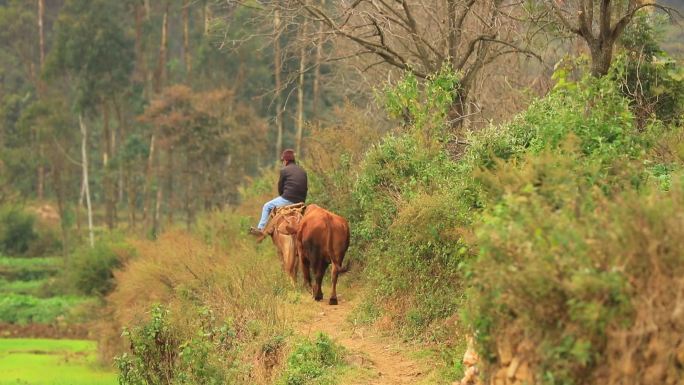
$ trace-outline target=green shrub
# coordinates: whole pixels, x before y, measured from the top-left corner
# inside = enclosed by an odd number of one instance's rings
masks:
[[[34,228],[35,218],[34,216],[16,207],[10,206],[0,209],[0,253],[16,256],[26,254],[30,249],[31,243],[38,239],[38,234]]]
[[[657,120],[669,124],[684,124],[684,69],[660,47],[659,41],[663,41],[662,37],[667,20],[663,15],[643,13],[637,13],[635,18],[620,37],[621,43],[626,52],[616,58],[612,75],[624,96],[629,100],[630,107],[637,119],[638,126],[643,127],[650,121]]]
[[[60,251],[62,246],[60,236],[57,229],[50,225],[42,223],[37,223],[36,218],[33,214],[28,211],[16,206],[5,206],[0,209],[0,254],[15,256],[28,256],[32,257],[49,255]]]
[[[681,226],[676,224],[684,214],[681,190],[667,194],[646,185],[633,188],[633,169],[622,167],[612,172],[614,176],[610,189],[605,189],[604,162],[583,158],[580,152],[547,152],[523,158],[522,165],[501,164],[496,171],[485,172],[482,177],[491,186],[498,186],[497,203],[487,208],[475,226],[478,257],[471,270],[474,276],[467,297],[468,305],[464,317],[476,335],[485,357],[495,363],[499,343],[520,343],[511,340],[515,336],[532,342],[537,377],[544,384],[584,384],[599,366],[617,364],[618,359],[607,353],[612,339],[622,335],[618,332],[633,327],[641,302],[640,297],[655,287],[646,288],[657,271],[667,271],[659,285],[672,286],[670,281],[681,274]],[[636,349],[646,351],[646,345]],[[637,358],[636,366],[643,369]]]
[[[280,385],[314,385],[335,384],[335,378],[333,368],[343,365],[343,352],[341,347],[335,345],[331,339],[323,333],[319,333],[314,341],[305,340],[297,344],[289,355],[287,359],[286,367],[277,383]]]
[[[401,331],[409,337],[415,337],[429,331],[433,337],[440,331],[432,322],[448,317],[456,312],[462,301],[462,267],[468,260],[470,252],[462,237],[462,229],[470,223],[470,213],[459,198],[459,192],[454,189],[430,194],[424,193],[416,197],[399,209],[398,215],[388,230],[386,246],[380,250],[374,247],[370,249],[368,266],[366,274],[374,289],[372,293],[374,302],[378,304],[387,304],[402,303],[402,306],[389,306],[391,314]]]
[[[444,151],[433,151],[423,148],[413,136],[406,134],[397,136],[388,136],[381,143],[370,150],[363,162],[352,195],[356,205],[353,219],[355,223],[351,230],[364,241],[382,239],[387,232],[401,204],[409,201],[422,192],[431,191],[447,185],[449,181],[449,175],[455,173],[456,167]]]
[[[481,167],[492,168],[500,161],[516,160],[527,153],[539,153],[545,150],[559,148],[571,137],[576,138],[579,154],[611,163],[615,158],[625,156],[632,159],[641,158],[666,129],[658,121],[641,129],[636,128],[633,114],[629,106],[629,100],[622,95],[616,82],[607,77],[599,79],[587,77],[575,83],[565,79],[569,75],[561,68],[554,76],[560,81],[550,95],[535,101],[522,113],[507,124],[499,127],[491,127],[471,135],[469,139],[470,147],[464,158],[465,163],[470,165],[470,170],[474,171]]]
[[[95,295],[102,296],[108,294],[115,286],[113,271],[121,266],[124,261],[130,258],[133,253],[132,247],[126,243],[121,236],[114,234],[100,240],[92,248],[88,245],[83,245],[76,249],[69,259],[65,271],[65,279],[75,288],[77,292],[83,295]]]

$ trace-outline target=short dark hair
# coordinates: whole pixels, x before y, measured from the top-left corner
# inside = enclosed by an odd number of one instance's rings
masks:
[[[288,163],[296,161],[295,160],[295,154],[294,150],[290,149],[287,149],[283,151],[281,155],[281,160],[283,161],[287,161]]]

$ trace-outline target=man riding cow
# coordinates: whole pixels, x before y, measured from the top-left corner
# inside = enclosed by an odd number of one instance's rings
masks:
[[[278,190],[279,196],[264,204],[260,221],[256,228],[250,227],[250,234],[263,238],[264,235],[263,231],[267,224],[270,213],[274,208],[299,203],[305,202],[307,196],[308,188],[307,173],[295,162],[295,153],[292,149],[287,149],[282,152],[281,159],[284,167],[280,170],[280,177],[278,183]]]

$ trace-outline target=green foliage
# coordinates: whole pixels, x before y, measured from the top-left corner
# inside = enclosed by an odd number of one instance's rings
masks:
[[[354,245],[363,251],[369,296],[356,318],[368,323],[384,315],[403,335],[439,341],[450,351],[449,335],[455,334],[443,322],[467,304],[477,303],[477,311],[466,311],[467,325],[475,331],[489,358],[495,357],[496,330],[504,330],[507,321],[531,335],[549,332],[548,339],[535,340],[545,371],[558,379],[582,378],[606,350],[606,330],[633,316],[629,279],[611,267],[609,255],[621,255],[617,249],[598,260],[586,240],[606,225],[607,218],[593,211],[624,190],[646,191],[656,184],[661,191],[671,188],[673,175],[677,175],[681,162],[680,130],[672,130],[655,120],[640,128],[631,105],[613,78],[570,80],[570,72],[562,68],[555,74],[558,83],[552,94],[536,101],[509,124],[470,134],[468,151],[456,161],[437,148],[438,136],[431,145],[412,133],[416,123],[404,135],[389,135],[367,152],[358,169],[347,176],[353,185],[348,211],[355,239]],[[397,116],[410,110],[428,113],[437,109],[420,110],[423,98],[417,80],[409,76],[390,93],[390,110]],[[595,221],[576,223],[578,213]],[[518,249],[514,259],[506,254]],[[556,277],[563,280],[560,290]]]
[[[22,255],[27,254],[30,249],[31,244],[39,237],[34,227],[35,217],[21,209],[13,206],[0,208],[0,253],[8,255]]]
[[[287,359],[286,367],[277,383],[279,385],[321,385],[334,384],[335,380],[334,369],[344,364],[342,359],[343,355],[343,351],[341,347],[335,345],[331,339],[323,333],[319,333],[316,337],[315,341],[306,340],[296,344],[293,350],[289,355]]]
[[[597,79],[586,77],[577,83],[566,80],[548,96],[532,103],[525,112],[503,127],[492,128],[473,138],[471,151],[467,154],[468,160],[477,166],[493,167],[497,159],[507,160],[516,158],[527,152],[538,153],[546,149],[559,147],[570,134],[579,139],[579,149],[583,154],[602,157],[608,160],[618,155],[625,154],[635,157],[642,154],[648,137],[639,135],[633,124],[633,118],[628,102],[621,94],[616,84],[607,78]],[[555,74],[561,79],[565,76],[560,73]]]
[[[47,324],[53,323],[61,319],[68,318],[72,310],[77,306],[85,303],[86,299],[79,297],[62,296],[49,298],[37,298],[30,295],[24,295],[11,293],[2,296],[0,299],[0,322],[25,325],[30,323]]]
[[[422,135],[424,139],[423,145],[430,146],[437,141],[446,139],[447,115],[459,88],[459,76],[453,70],[448,62],[443,65],[440,72],[429,77],[425,82],[421,83],[412,71],[407,71],[399,82],[394,86],[384,88],[384,104],[391,117],[403,119],[405,125],[410,127],[414,131]]]
[[[131,346],[131,354],[125,353],[116,359],[116,365],[119,371],[119,383],[123,385],[161,384],[170,383],[176,376],[176,367],[178,359],[178,353],[179,343],[174,336],[168,319],[169,311],[158,304],[152,309],[150,321],[143,325],[129,330],[124,330],[122,335],[130,340]]]
[[[496,203],[487,208],[475,226],[478,257],[472,268],[474,279],[466,297],[468,304],[465,319],[474,331],[487,357],[494,358],[497,344],[516,333],[531,339],[540,362],[538,374],[545,384],[566,384],[581,383],[599,366],[605,364],[610,331],[629,327],[634,320],[639,288],[650,275],[650,269],[659,268],[676,271],[679,258],[675,247],[678,229],[668,229],[663,225],[684,209],[678,192],[664,193],[659,189],[641,185],[635,190],[633,181],[639,169],[618,161],[608,164],[601,158],[585,158],[571,144],[553,152],[547,151],[529,155],[520,160],[520,165],[500,163],[497,170],[481,173],[484,183],[498,191]],[[662,243],[663,250],[654,254],[640,241],[647,238]],[[645,254],[659,261],[645,267]],[[612,181],[603,176],[605,166],[611,168]]]
[[[56,229],[52,225],[45,223],[40,223],[36,220],[36,216],[28,210],[14,205],[7,205],[0,207],[0,254],[21,257],[31,257],[48,255],[60,252],[62,244]]]
[[[54,46],[48,57],[46,65],[46,77],[51,78],[62,75],[71,77],[70,81],[75,83],[77,109],[81,111],[95,108],[98,102],[108,95],[121,91],[128,83],[128,79],[133,67],[133,51],[132,42],[127,38],[119,20],[124,18],[122,3],[99,0],[68,0],[61,11],[57,22]]]
[[[83,245],[76,249],[68,259],[67,265],[64,271],[64,279],[72,285],[79,294],[89,296],[103,296],[107,294],[113,289],[115,284],[113,274],[114,270],[119,268],[134,253],[132,248],[120,235],[112,234],[97,241],[94,247]]]
[[[368,240],[379,238],[387,232],[400,204],[410,200],[422,192],[435,190],[445,185],[449,174],[455,172],[455,165],[448,158],[445,152],[425,149],[414,136],[404,134],[399,136],[388,136],[378,145],[371,148],[362,164],[352,195],[356,205],[356,222],[352,229],[361,239]]]
[[[617,58],[612,75],[620,85],[620,90],[630,102],[630,106],[637,119],[637,123],[642,127],[656,119],[666,124],[676,124],[681,123],[684,116],[684,68],[660,48],[660,44],[666,22],[665,18],[656,14],[639,13],[621,36],[621,42],[627,52]]]
[[[119,384],[126,385],[179,384],[187,385],[196,384],[223,384],[227,382],[226,372],[221,364],[222,359],[217,357],[216,352],[220,355],[228,353],[223,348],[229,348],[231,341],[235,336],[234,332],[227,324],[220,328],[215,328],[211,324],[204,323],[196,330],[194,335],[184,337],[182,332],[172,323],[170,311],[161,305],[156,305],[151,309],[150,320],[139,326],[124,330],[123,336],[131,342],[131,352],[123,354],[114,360],[119,371]],[[200,320],[205,321],[212,313],[204,309],[200,314]]]

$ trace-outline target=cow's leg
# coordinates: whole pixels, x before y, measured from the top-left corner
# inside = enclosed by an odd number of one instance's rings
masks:
[[[310,262],[307,258],[303,257],[300,256],[300,259],[302,267],[302,271],[305,283],[306,283],[307,287],[313,295],[312,282],[310,270]]]
[[[338,303],[336,293],[336,289],[337,281],[339,273],[339,269],[336,263],[333,263],[331,269],[331,276],[332,288],[331,295],[329,301],[329,305],[337,305]]]
[[[319,302],[323,297],[322,287],[322,283],[327,267],[328,263],[321,258],[317,264],[315,271],[316,276],[315,279],[315,292],[314,299]]]
[[[296,251],[294,241],[290,236],[285,248],[284,257],[284,267],[290,278],[291,283],[294,288],[296,285],[296,278],[297,266],[298,262],[296,258]]]

